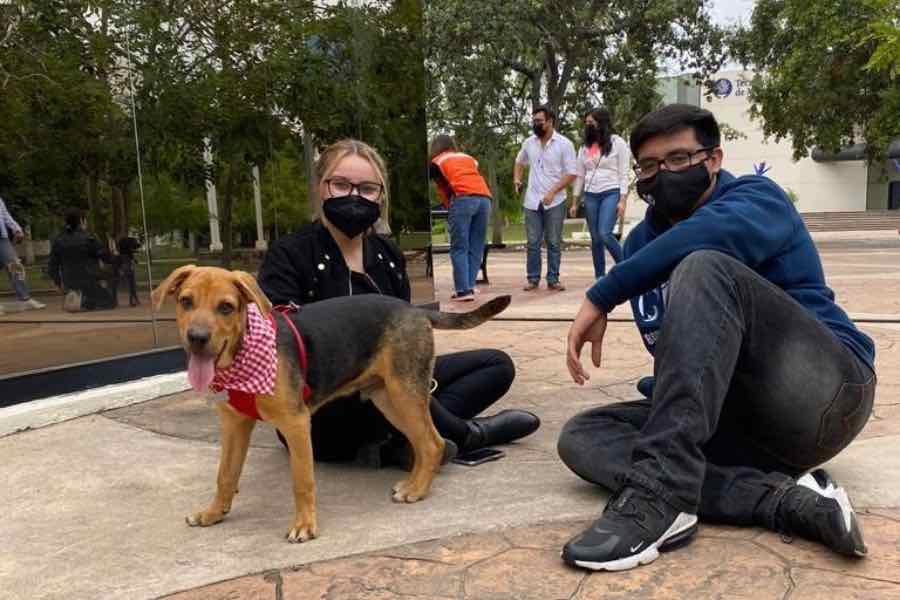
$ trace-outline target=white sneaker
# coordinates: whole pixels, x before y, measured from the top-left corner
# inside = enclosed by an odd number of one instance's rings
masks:
[[[22,303],[29,309],[37,310],[46,308],[46,304],[42,303],[32,298]]]

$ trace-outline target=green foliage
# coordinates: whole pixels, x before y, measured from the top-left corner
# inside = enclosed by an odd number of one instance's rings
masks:
[[[89,209],[94,230],[101,235],[126,231],[138,215],[137,169],[130,89],[133,85],[149,230],[161,234],[172,229],[203,231],[206,227],[205,181],[212,180],[217,188],[226,263],[233,232],[255,236],[251,168],[260,166],[266,224],[272,236],[291,231],[310,218],[307,164],[300,140],[304,133],[313,137],[313,151],[345,136],[360,137],[380,150],[389,162],[394,230],[426,229],[424,73],[421,38],[421,3],[416,0],[376,0],[354,8],[344,2],[323,4],[305,0],[186,0],[182,2],[103,0],[18,0],[0,5],[0,192],[23,221],[48,222],[72,204]],[[214,160],[209,166],[204,157],[206,139]]]
[[[482,0],[475,4],[466,0],[446,0],[426,3],[426,16],[428,124],[430,133],[451,132],[495,180],[492,189],[503,213],[512,220],[519,218],[521,201],[514,194],[511,177],[514,158],[523,139],[528,135],[531,109],[546,102],[559,114],[558,129],[579,143],[582,114],[601,103],[612,110],[616,130],[625,133],[640,117],[658,106],[657,79],[663,66],[678,65],[702,80],[719,67],[724,57],[724,32],[711,22],[708,0],[649,0],[642,2],[596,2],[589,0],[566,0],[551,3],[532,0]]]
[[[900,136],[900,26],[897,0],[757,0],[749,26],[737,31],[730,43],[736,58],[756,71],[749,96],[752,116],[761,118],[764,134],[779,140],[788,136],[792,140],[795,159],[806,157],[814,146],[833,153],[850,144],[866,141],[869,160],[882,159],[891,141]]]

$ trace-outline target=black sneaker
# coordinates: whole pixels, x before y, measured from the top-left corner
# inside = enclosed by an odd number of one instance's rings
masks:
[[[867,553],[867,548],[864,542],[862,532],[845,489],[838,486],[824,469],[817,469],[797,479],[797,484],[788,490],[778,507],[776,515],[776,530],[788,536],[796,536],[819,542],[841,554],[853,557],[864,557]]]
[[[611,498],[601,518],[588,529],[568,542],[563,548],[562,557],[566,564],[592,570],[617,571],[629,569],[652,562],[659,556],[659,552],[690,539],[697,530],[697,516],[680,512],[651,493],[636,487],[626,487]]]

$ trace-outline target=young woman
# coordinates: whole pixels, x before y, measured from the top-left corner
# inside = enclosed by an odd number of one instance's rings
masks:
[[[450,240],[450,256],[452,265],[455,290],[454,299],[460,301],[473,301],[475,284],[482,261],[488,221],[491,209],[491,196],[489,188],[479,171],[477,161],[467,154],[458,151],[456,144],[451,136],[442,134],[437,136],[431,143],[430,154],[429,175],[435,182],[444,207],[448,209],[448,221]]]
[[[577,177],[575,185],[576,198],[584,190],[585,214],[590,232],[595,278],[603,277],[606,273],[604,248],[608,249],[616,263],[622,259],[622,248],[612,232],[617,219],[624,211],[624,202],[628,189],[630,172],[629,165],[630,154],[627,143],[619,136],[612,133],[609,112],[605,107],[598,107],[585,114],[584,142],[577,155]]]
[[[321,155],[316,170],[322,218],[273,243],[259,272],[259,285],[274,304],[307,303],[346,295],[384,294],[410,301],[410,286],[402,251],[388,238],[375,234],[372,227],[388,207],[385,163],[373,148],[357,140],[343,140],[328,147]],[[440,434],[464,452],[521,438],[537,430],[540,422],[534,414],[519,410],[505,410],[487,418],[476,416],[507,393],[516,372],[509,356],[500,350],[484,349],[437,356],[434,374],[436,384],[431,403],[432,417]],[[317,460],[336,461],[357,459],[375,464],[403,462],[406,443],[372,404],[354,396],[334,400],[314,414],[312,429],[313,450]]]

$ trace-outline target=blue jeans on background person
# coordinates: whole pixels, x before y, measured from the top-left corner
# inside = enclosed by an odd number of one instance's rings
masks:
[[[485,196],[460,196],[452,200],[448,213],[448,225],[450,240],[450,256],[452,265],[455,290],[457,295],[466,295],[473,292],[482,261],[488,222],[491,209],[491,199]]]
[[[12,286],[19,301],[27,301],[32,297],[25,281],[17,275],[11,265],[18,265],[18,258],[14,247],[11,240],[7,238],[0,238],[0,268],[6,270]]]
[[[595,278],[600,278],[606,274],[604,247],[609,250],[615,262],[622,261],[622,249],[618,241],[612,233],[617,219],[617,206],[619,202],[620,192],[617,188],[598,193],[584,192],[585,215],[590,233]]]
[[[546,240],[548,265],[546,279],[548,284],[554,284],[559,283],[561,253],[562,233],[566,210],[565,201],[555,206],[548,208],[541,204],[538,210],[525,209],[525,223],[527,242],[526,276],[528,281],[535,283],[540,282],[542,265],[541,254],[541,242]]]

